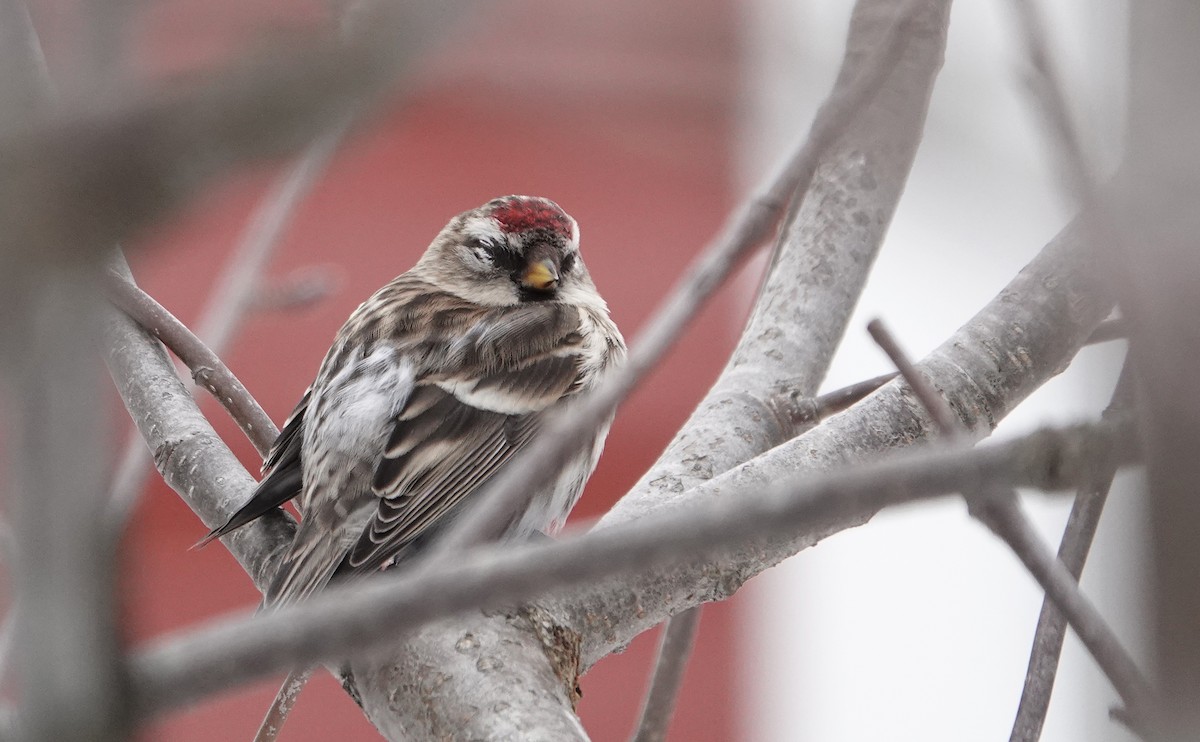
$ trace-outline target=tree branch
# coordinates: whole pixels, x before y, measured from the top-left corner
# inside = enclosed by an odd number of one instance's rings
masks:
[[[670,721],[674,711],[678,694],[683,681],[684,671],[698,632],[701,610],[697,607],[678,614],[665,623],[656,656],[650,684],[645,694],[637,726],[631,740],[635,742],[662,742],[666,739]]]
[[[1036,628],[1024,686],[1009,742],[1035,742],[1039,740],[1049,706],[1067,627],[1067,620],[1048,597],[1043,602]],[[1058,551],[1058,557],[1076,580],[1080,579],[1117,467],[1110,462],[1095,470],[1077,492]],[[1106,420],[1131,408],[1133,379],[1131,365],[1126,363],[1109,405],[1103,414]]]
[[[969,512],[997,536],[1006,542],[1062,613],[1124,700],[1130,718],[1141,728],[1154,706],[1153,690],[1115,634],[1092,603],[1082,594],[1075,576],[1049,550],[1039,537],[1032,523],[1020,508],[1018,494],[1013,487],[989,483],[977,489],[964,491]],[[967,432],[946,402],[908,359],[899,345],[878,319],[868,325],[872,336],[897,367],[902,377],[937,425],[939,432],[951,443],[968,441]]]
[[[772,254],[770,265],[753,312],[727,367],[666,450],[627,496],[653,498],[663,492],[686,490],[787,440],[819,421],[800,405],[781,399],[777,391],[786,386],[793,401],[810,400],[824,378],[896,209],[922,135],[928,102],[944,49],[949,2],[912,2],[901,4],[860,0],[852,17],[839,84],[814,121],[813,131],[836,129],[843,133],[823,154],[811,186],[795,194]],[[690,650],[700,620],[691,610],[669,619],[655,663],[636,739],[664,738],[686,659],[671,653]],[[887,72],[872,100],[845,123],[830,123],[843,87]],[[903,40],[905,47],[889,54],[879,51],[880,39]],[[651,698],[668,709],[655,710]]]
[[[155,464],[167,482],[210,528],[222,524],[248,497],[258,482],[249,475],[213,430],[178,377],[161,344],[136,325],[133,320],[113,309],[105,320],[104,337],[109,368],[127,410],[154,455]],[[278,509],[222,540],[262,590],[273,575],[275,558],[290,543],[295,527],[294,519]]]
[[[596,578],[634,573],[722,553],[732,546],[788,536],[815,523],[857,517],[887,507],[974,487],[989,481],[1054,490],[1070,486],[1106,457],[1128,463],[1133,455],[1131,431],[1126,426],[1102,423],[1063,429],[1047,429],[1016,440],[963,451],[917,451],[824,475],[800,474],[729,497],[704,495],[684,509],[665,510],[641,520],[559,541],[508,547],[480,546],[438,571],[402,571],[331,588],[303,603],[262,614],[222,622],[176,639],[161,640],[133,657],[131,666],[141,714],[159,711],[270,673],[373,651],[394,640],[395,634],[471,608],[502,608],[564,586],[580,584]]]
[[[974,436],[985,434],[1033,390],[1063,369],[1111,307],[1102,272],[1087,246],[1079,244],[1074,226],[1060,234],[993,301],[920,364],[923,371],[943,393]],[[834,532],[866,522],[869,513],[850,520],[812,523],[793,537],[742,550],[719,561],[708,560],[673,570],[639,577],[627,584],[603,583],[554,600],[546,609],[561,620],[565,630],[581,635],[584,668],[670,615],[705,601],[722,599],[733,593],[746,579]],[[690,491],[649,500],[625,498],[601,521],[601,527],[637,520],[663,508],[688,507],[695,498],[765,486],[798,471],[820,471],[864,460],[883,451],[924,441],[931,430],[928,417],[903,386],[893,381],[854,407],[810,431]]]
[[[1200,351],[1200,297],[1195,290],[1200,264],[1195,235],[1200,234],[1200,153],[1194,133],[1200,128],[1200,99],[1195,90],[1193,71],[1200,67],[1200,48],[1195,43],[1195,29],[1200,28],[1200,4],[1175,1],[1130,4],[1130,58],[1125,153],[1113,219],[1122,232],[1111,248],[1121,270],[1112,273],[1131,329],[1131,355],[1138,378],[1138,418],[1146,452],[1146,476],[1149,492],[1151,551],[1149,608],[1153,661],[1164,698],[1163,740],[1193,740],[1200,725],[1200,635],[1195,628],[1200,606],[1200,501],[1196,494],[1200,465],[1195,443],[1200,437],[1200,401],[1193,368]]]
[[[110,300],[120,309],[174,352],[192,372],[193,378],[215,397],[227,411],[261,456],[265,458],[279,431],[270,418],[244,386],[213,351],[157,301],[126,278],[114,273],[108,276],[106,286]]]
[[[107,493],[105,489],[104,419],[101,410],[99,353],[96,344],[97,309],[102,303],[93,281],[98,267],[88,260],[42,275],[30,292],[36,300],[12,318],[21,327],[8,376],[20,425],[12,429],[16,442],[12,462],[17,473],[18,495],[12,499],[20,542],[14,580],[20,605],[16,638],[22,691],[21,738],[31,740],[93,739],[101,741],[125,739],[130,730],[130,701],[117,633],[115,555],[94,527],[102,515]]]

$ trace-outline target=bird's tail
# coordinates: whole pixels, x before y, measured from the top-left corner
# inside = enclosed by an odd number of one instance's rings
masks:
[[[263,609],[273,609],[305,599],[326,586],[341,563],[345,550],[340,544],[309,537],[305,532],[306,522],[302,522],[291,548],[282,561],[264,595]]]
[[[276,695],[263,720],[253,742],[275,742],[289,713],[303,688],[313,673],[313,669],[309,668],[302,671],[294,671],[289,673]]]

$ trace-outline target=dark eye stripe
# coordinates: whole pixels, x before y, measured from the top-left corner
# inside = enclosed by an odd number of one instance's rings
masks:
[[[496,267],[506,271],[516,271],[521,270],[524,266],[524,261],[517,253],[510,249],[504,248],[492,250],[491,254],[493,261]]]
[[[490,260],[497,268],[507,271],[516,271],[523,267],[521,256],[504,244],[499,244],[494,241],[471,236],[465,240],[464,245],[486,259]]]

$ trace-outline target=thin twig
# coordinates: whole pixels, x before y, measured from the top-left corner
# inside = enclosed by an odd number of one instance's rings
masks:
[[[494,531],[490,524],[510,519],[509,513],[519,511],[523,499],[536,489],[535,484],[559,470],[564,462],[655,366],[701,307],[751,250],[761,244],[778,222],[792,197],[807,190],[820,158],[854,115],[878,90],[904,46],[910,3],[879,41],[877,51],[850,86],[830,97],[815,118],[808,138],[770,185],[736,212],[716,239],[702,252],[648,322],[632,346],[626,365],[566,416],[559,416],[515,462],[503,470],[477,501],[423,559],[425,565],[435,564],[479,541],[483,534]]]
[[[1052,694],[1067,626],[1066,619],[1050,598],[1045,598],[1038,618],[1023,690],[1010,737],[1010,742],[1037,742],[1040,738]],[[1104,462],[1079,489],[1072,506],[1058,552],[1058,557],[1076,580],[1080,579],[1117,467],[1111,462]],[[1132,366],[1127,360],[1110,402],[1103,415],[1106,419],[1127,411],[1132,401]]]
[[[1041,112],[1054,138],[1060,166],[1060,176],[1065,188],[1078,204],[1086,208],[1093,203],[1096,181],[1077,130],[1072,120],[1061,80],[1051,59],[1041,18],[1030,0],[1011,0],[1021,31],[1033,74],[1029,82]]]
[[[342,278],[341,271],[330,265],[302,267],[283,277],[260,286],[258,294],[250,299],[254,310],[266,312],[287,311],[305,308],[323,300],[337,291]]]
[[[211,346],[224,347],[240,325],[248,305],[252,303],[260,288],[265,267],[283,236],[297,208],[321,174],[344,137],[351,120],[346,116],[327,131],[313,141],[291,167],[278,178],[257,208],[231,259],[208,300],[208,309],[197,324],[196,334]]]
[[[845,411],[900,375],[899,372],[890,372],[830,391],[810,399],[797,398],[795,391],[783,390],[777,395],[773,403],[778,407],[787,408],[800,428],[804,429],[833,415]],[[1083,344],[1087,346],[1127,339],[1127,326],[1123,319],[1115,318],[1099,324]]]
[[[963,439],[967,437],[957,416],[945,400],[903,351],[895,339],[879,319],[868,322],[867,329],[872,338],[885,353],[896,367],[900,376],[906,381],[917,397],[922,406],[931,417],[940,434],[951,439]]]
[[[254,738],[254,742],[275,742],[285,722],[306,684],[313,674],[313,667],[302,670],[297,670],[289,673],[275,700],[268,709]]]
[[[1073,484],[1101,460],[1112,459],[1128,464],[1136,454],[1136,442],[1127,426],[1106,422],[1061,429],[1047,429],[1007,442],[964,450],[920,450],[827,474],[799,474],[768,487],[756,487],[579,536],[510,547],[481,547],[441,565],[439,570],[398,570],[372,579],[332,587],[301,604],[250,617],[229,620],[135,653],[132,662],[140,714],[154,713],[281,670],[333,661],[394,642],[396,634],[471,608],[510,606],[554,590],[613,575],[676,564],[734,545],[793,534],[811,523],[979,487],[988,482],[1056,489]]]
[[[211,349],[158,302],[130,281],[114,272],[106,277],[106,287],[110,300],[145,329],[159,339],[181,359],[192,372],[194,380],[212,394],[223,406],[265,459],[279,431],[269,417],[244,386]]]
[[[1153,689],[1095,606],[1082,593],[1074,577],[1041,540],[1033,526],[1019,506],[1016,492],[1011,485],[985,482],[963,491],[970,513],[1005,541],[1058,607],[1122,698],[1133,718],[1144,719],[1153,705]],[[880,321],[876,319],[867,326],[872,336],[887,354],[946,438],[951,441],[967,441],[967,433],[948,403],[915,367]]]
[[[279,177],[256,210],[247,229],[239,241],[201,315],[197,336],[123,275],[109,277],[110,297],[131,317],[166,344],[190,369],[194,380],[214,395],[265,459],[278,433],[276,425],[218,357],[235,333],[251,303],[268,260],[281,239],[287,222],[330,158],[345,133],[349,116],[312,143],[294,165]],[[122,531],[152,468],[145,445],[136,434],[131,436],[121,455],[113,483],[109,512],[114,534]]]
[[[688,660],[697,635],[701,612],[700,607],[694,607],[672,617],[664,626],[649,687],[644,699],[637,728],[631,742],[663,742],[666,738]]]

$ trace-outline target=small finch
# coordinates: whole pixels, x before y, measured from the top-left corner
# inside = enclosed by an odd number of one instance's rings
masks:
[[[300,600],[323,588],[331,579],[370,573],[400,563],[437,537],[506,464],[534,438],[550,416],[596,385],[625,358],[625,344],[579,255],[577,223],[556,204],[544,198],[507,195],[452,218],[413,268],[392,280],[356,309],[339,331],[314,380],[290,416],[264,465],[266,475],[248,502],[201,543],[226,535],[298,495],[302,524],[264,596],[266,609]],[[608,424],[529,500],[527,509],[489,537],[511,541],[560,528],[598,461]]]

